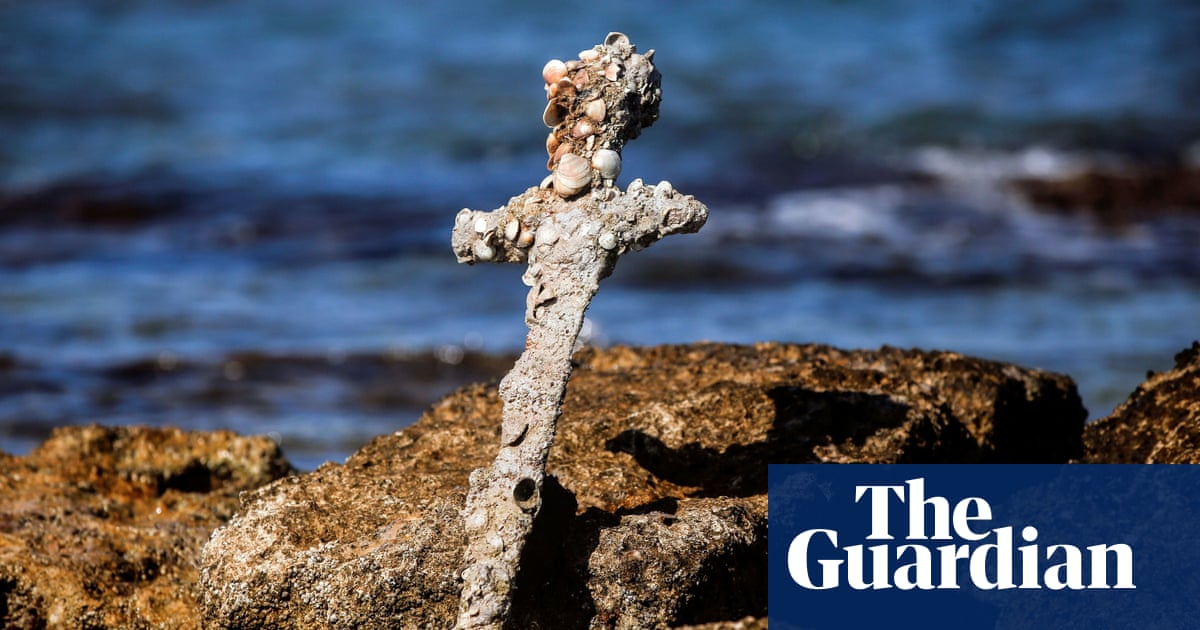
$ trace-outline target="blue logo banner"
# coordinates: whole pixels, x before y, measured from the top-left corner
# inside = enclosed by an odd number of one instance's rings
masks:
[[[941,628],[1198,628],[1200,617],[1200,466],[1100,465],[771,465],[769,472],[769,622],[773,630],[908,627]]]

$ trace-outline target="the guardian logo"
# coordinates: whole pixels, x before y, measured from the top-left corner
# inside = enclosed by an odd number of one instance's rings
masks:
[[[787,549],[787,570],[794,583],[808,590],[834,590],[845,585],[855,590],[949,590],[970,587],[986,590],[1025,589],[1071,590],[1134,589],[1134,551],[1127,543],[1093,543],[1083,548],[1061,542],[1044,544],[1035,525],[990,527],[993,516],[988,500],[971,496],[953,504],[943,496],[926,496],[925,478],[916,478],[897,485],[855,485],[854,502],[870,509],[870,533],[864,539],[880,543],[839,545],[845,540],[836,529],[811,528],[793,537]],[[892,510],[907,509],[907,527],[899,541],[889,522]]]

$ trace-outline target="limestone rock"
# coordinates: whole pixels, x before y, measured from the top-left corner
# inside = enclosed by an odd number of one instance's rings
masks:
[[[1092,463],[1200,463],[1200,342],[1193,342],[1192,346],[1176,355],[1174,369],[1163,373],[1150,375],[1112,415],[1086,426],[1084,436],[1087,453],[1084,461]]]
[[[734,621],[729,621],[715,622],[695,625],[679,626],[674,630],[767,630],[768,626],[766,617],[748,617]]]
[[[896,350],[842,351],[823,346],[699,344],[642,349],[621,347],[578,352],[549,464],[542,508],[523,556],[512,607],[514,628],[616,627],[757,627],[766,610],[766,463],[1064,461],[1080,455],[1084,412],[1070,378],[947,353]],[[243,496],[243,511],[214,534],[201,559],[200,603],[208,624],[218,627],[452,627],[456,616],[464,534],[460,516],[470,471],[489,462],[499,439],[501,404],[494,385],[466,387],[435,405],[413,427],[373,440],[342,465],[328,464],[307,475],[282,480]]]
[[[107,428],[93,425],[57,429],[45,443],[23,458],[0,453],[0,623],[5,628],[75,627],[80,628],[200,628],[195,589],[199,551],[213,529],[235,512],[238,492],[264,484],[292,471],[275,444],[265,437],[239,437],[229,432],[204,433],[134,427]]]

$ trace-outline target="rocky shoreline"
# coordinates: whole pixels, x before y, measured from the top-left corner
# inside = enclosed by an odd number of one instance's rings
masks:
[[[672,627],[751,628],[766,627],[766,463],[969,462],[1200,463],[1200,342],[1177,354],[1174,370],[1150,376],[1111,416],[1085,425],[1086,414],[1070,377],[951,353],[908,350],[846,351],[819,345],[689,345],[580,351],[548,469],[553,478],[524,560],[514,607],[516,627]],[[460,515],[469,471],[490,461],[497,440],[501,405],[493,383],[465,387],[436,403],[411,427],[373,440],[344,462],[299,475],[271,440],[222,432],[91,426],[62,428],[26,457],[0,454],[0,616],[6,627],[451,627],[456,612],[463,539]]]

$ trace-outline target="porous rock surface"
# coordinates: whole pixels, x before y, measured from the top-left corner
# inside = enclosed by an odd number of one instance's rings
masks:
[[[1151,375],[1109,416],[1085,427],[1086,463],[1160,463],[1165,464],[1200,463],[1200,342],[1193,342],[1192,346],[1176,354],[1174,368],[1166,372]]]
[[[0,452],[0,628],[200,628],[196,592],[199,552],[215,527],[229,519],[237,508],[239,491],[259,487],[292,471],[276,445],[265,437],[241,437],[229,432],[197,432],[136,427],[109,428],[94,425],[61,428],[30,454],[20,458]]]
[[[841,351],[821,345],[698,345],[590,350],[578,352],[548,469],[542,508],[523,556],[512,607],[512,628],[765,627],[766,608],[767,463],[886,462],[1064,461],[1082,456],[1081,431],[1086,414],[1068,377],[946,353],[896,350]],[[243,508],[204,548],[198,597],[207,623],[215,627],[452,627],[457,612],[464,532],[460,516],[470,471],[489,462],[498,445],[502,404],[493,385],[467,386],[436,404],[414,426],[373,440],[341,465],[328,464],[307,475],[286,478],[243,496]]]

